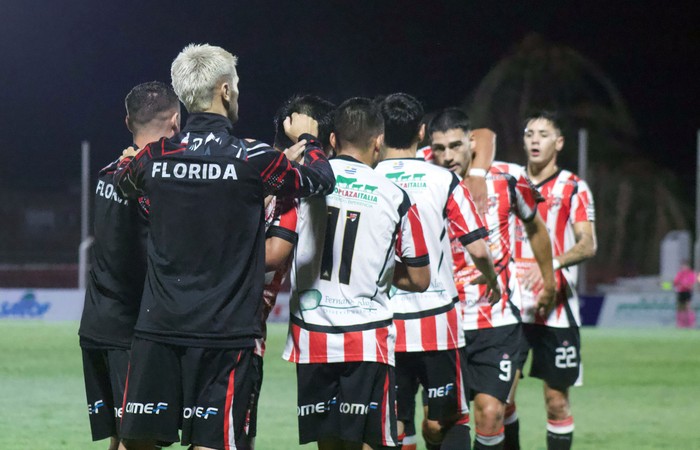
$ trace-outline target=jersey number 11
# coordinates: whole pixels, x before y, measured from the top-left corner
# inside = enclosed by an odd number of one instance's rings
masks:
[[[346,211],[345,225],[342,244],[339,273],[339,283],[348,285],[350,277],[352,261],[359,223],[361,213],[357,211]],[[330,281],[333,270],[334,250],[334,243],[340,213],[340,209],[336,207],[330,206],[327,209],[328,218],[321,263],[321,279]]]

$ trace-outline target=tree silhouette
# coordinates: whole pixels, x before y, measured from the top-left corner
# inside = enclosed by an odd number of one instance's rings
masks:
[[[589,164],[587,177],[596,201],[596,226],[599,246],[597,255],[588,267],[589,282],[597,283],[621,276],[659,273],[660,242],[667,232],[676,229],[690,229],[691,209],[679,201],[677,179],[667,171],[661,171],[640,155],[637,131],[624,100],[612,82],[598,66],[575,50],[547,42],[540,35],[533,34],[528,36],[491,70],[465,103],[475,127],[488,126],[498,134],[497,159],[523,164],[527,161],[522,146],[523,118],[532,111],[539,109],[556,110],[562,118],[565,146],[558,159],[559,166],[576,172],[578,151],[577,130],[585,127],[588,131]]]

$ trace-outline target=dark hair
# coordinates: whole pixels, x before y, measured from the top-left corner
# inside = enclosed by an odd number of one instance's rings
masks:
[[[366,149],[369,147],[371,140],[382,134],[384,130],[384,121],[378,104],[367,98],[355,97],[343,102],[336,110],[334,116],[334,131],[336,138],[338,147],[341,148],[343,143],[348,143],[361,149]]]
[[[125,105],[127,113],[129,126],[132,132],[154,120],[163,113],[175,109],[179,109],[179,100],[172,87],[162,82],[156,81],[152,81],[137,85],[129,92],[125,99]]]
[[[380,107],[384,122],[384,141],[386,146],[396,148],[407,148],[417,142],[421,123],[424,113],[421,103],[415,98],[407,94],[401,93],[396,93],[388,96],[381,102]]]
[[[450,107],[439,111],[430,121],[428,125],[428,134],[431,135],[436,132],[446,132],[452,129],[461,129],[466,132],[470,131],[471,124],[468,115],[461,109],[454,107]]]
[[[534,111],[527,115],[523,123],[523,130],[527,129],[527,124],[531,121],[541,119],[545,120],[550,122],[555,130],[560,134],[558,135],[563,135],[562,131],[563,129],[563,124],[557,112],[549,110],[538,110]]]
[[[284,126],[284,120],[294,113],[299,113],[307,115],[314,119],[318,122],[318,139],[325,148],[330,145],[329,138],[332,127],[332,113],[335,107],[334,104],[320,97],[313,95],[295,95],[286,101],[278,110],[274,118],[275,133],[274,146],[281,150],[289,147],[294,144],[285,133]]]

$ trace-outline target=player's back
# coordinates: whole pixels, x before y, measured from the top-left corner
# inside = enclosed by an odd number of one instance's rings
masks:
[[[145,148],[149,155],[141,172],[143,189],[150,199],[148,258],[148,270],[140,315],[136,328],[137,335],[146,335],[151,339],[187,345],[221,346],[252,345],[253,338],[261,334],[261,324],[251,319],[259,315],[264,273],[264,251],[263,182],[259,171],[248,158],[260,147],[274,151],[263,143],[247,142],[229,134],[228,130],[219,124],[223,120],[209,115],[202,115],[210,120],[202,124],[189,122],[185,131],[169,140],[164,139]]]
[[[405,190],[416,204],[421,218],[426,243],[431,259],[431,285],[425,292],[409,292],[398,290],[392,292],[391,305],[394,312],[397,326],[397,351],[430,351],[456,348],[464,345],[460,316],[454,308],[458,298],[452,271],[452,256],[450,250],[450,241],[481,230],[481,224],[477,222],[475,209],[463,210],[465,205],[471,205],[466,192],[459,185],[460,179],[450,171],[416,158],[386,159],[378,164],[375,170]]]
[[[290,299],[292,330],[284,357],[295,362],[378,361],[393,364],[394,329],[392,323],[392,313],[388,304],[388,292],[393,275],[396,241],[411,239],[402,232],[402,221],[419,220],[409,218],[410,199],[404,191],[366,165],[352,158],[341,155],[330,162],[336,178],[335,192],[323,198],[305,199],[300,202],[298,225],[299,239],[292,267],[292,295]]]
[[[146,261],[145,250],[147,227],[146,210],[139,204],[144,199],[132,200],[123,198],[116,187],[113,178],[119,161],[115,161],[99,172],[94,203],[94,234],[95,238],[92,250],[91,267],[86,290],[86,297],[79,332],[82,337],[94,342],[130,348],[134,327],[138,314],[146,271]]]

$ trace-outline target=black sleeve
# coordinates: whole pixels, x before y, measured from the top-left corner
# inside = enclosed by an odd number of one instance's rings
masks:
[[[248,161],[257,168],[262,178],[265,189],[265,195],[274,194],[279,196],[292,195],[299,197],[305,197],[313,195],[327,195],[333,192],[335,185],[335,178],[329,162],[316,139],[306,134],[299,137],[307,140],[304,156],[304,165],[294,164],[286,158],[284,154],[269,148],[257,150],[248,155]]]

